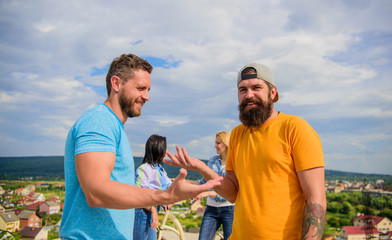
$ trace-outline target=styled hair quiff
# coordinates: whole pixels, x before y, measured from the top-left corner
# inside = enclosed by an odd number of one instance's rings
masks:
[[[223,142],[227,147],[229,147],[230,133],[226,131],[221,131],[217,133],[216,134],[216,138]]]
[[[149,62],[133,54],[122,54],[121,56],[114,59],[111,64],[110,67],[106,76],[106,84],[107,92],[108,96],[110,96],[111,88],[112,88],[111,83],[111,79],[114,75],[120,78],[124,81],[126,82],[126,81],[134,76],[134,70],[146,70],[150,75],[153,69]]]

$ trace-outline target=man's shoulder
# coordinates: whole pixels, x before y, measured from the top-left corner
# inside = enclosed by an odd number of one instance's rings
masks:
[[[85,122],[90,122],[96,124],[107,124],[108,122],[112,122],[115,124],[119,124],[119,122],[116,118],[116,117],[106,106],[102,104],[99,104],[89,109],[77,120],[75,125],[77,125],[81,124]]]
[[[279,121],[284,123],[287,124],[299,124],[308,123],[304,119],[298,116],[294,115],[287,114],[283,113],[279,113],[278,117]]]
[[[232,129],[232,133],[246,128],[246,126],[242,124],[240,124],[238,125]]]
[[[116,116],[111,112],[108,109],[105,105],[99,104],[89,109],[76,121],[74,125],[70,131],[74,137],[78,136],[83,135],[90,132],[99,133],[105,135],[109,134],[110,135],[121,136],[121,129],[123,129],[123,126]]]
[[[304,133],[306,132],[311,133],[315,133],[315,131],[311,125],[304,119],[298,116],[293,115],[283,114],[281,117],[279,128],[285,128],[289,130],[289,132],[299,132]]]
[[[105,105],[101,104],[98,104],[86,110],[81,116],[78,120],[84,119],[84,118],[88,117],[101,116],[105,116],[110,114],[110,113]]]

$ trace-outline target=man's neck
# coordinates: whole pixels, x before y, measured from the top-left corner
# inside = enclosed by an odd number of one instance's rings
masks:
[[[277,117],[279,113],[273,108],[272,110],[272,114],[271,115],[264,123],[266,123],[270,121],[276,117]]]
[[[104,101],[103,105],[104,104],[110,108],[115,115],[119,118],[123,125],[124,125],[128,118],[127,116],[122,113],[121,108],[118,103],[116,103],[114,99],[110,97],[109,97]]]

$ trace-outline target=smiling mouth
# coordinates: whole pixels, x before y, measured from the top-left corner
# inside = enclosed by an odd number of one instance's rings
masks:
[[[144,102],[136,102],[135,105],[137,105],[138,108],[142,108],[144,104]]]
[[[246,106],[247,108],[256,107],[257,105],[257,103],[253,102],[249,103],[247,103]]]

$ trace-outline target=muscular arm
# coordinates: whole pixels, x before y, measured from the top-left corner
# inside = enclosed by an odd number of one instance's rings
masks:
[[[77,155],[75,158],[76,170],[79,182],[87,200],[89,206],[94,207],[120,209],[139,208],[160,205],[167,205],[182,200],[191,198],[196,196],[201,192],[206,191],[220,184],[221,179],[217,179],[210,181],[203,185],[193,185],[185,181],[186,170],[181,168],[180,173],[168,189],[164,191],[142,188],[110,180],[110,175],[114,167],[115,161],[115,154],[110,152],[90,152]]]
[[[305,200],[305,205],[303,217],[302,228],[302,239],[313,240],[317,240],[321,239],[323,234],[325,222],[326,206],[326,201],[324,185],[324,168],[320,167],[298,172],[298,176],[300,184],[304,194]]]
[[[214,188],[215,191],[210,191],[204,192],[200,194],[195,198],[198,199],[205,197],[217,197],[217,191],[219,191],[219,194],[227,200],[232,203],[234,203],[235,202],[238,190],[238,183],[234,172],[232,171],[227,171],[225,177],[222,182],[222,186]]]
[[[237,179],[235,173],[232,171],[226,171],[226,174],[220,186],[214,188],[215,192],[216,191],[223,197],[227,200],[232,203],[235,203],[238,191],[239,188]]]

